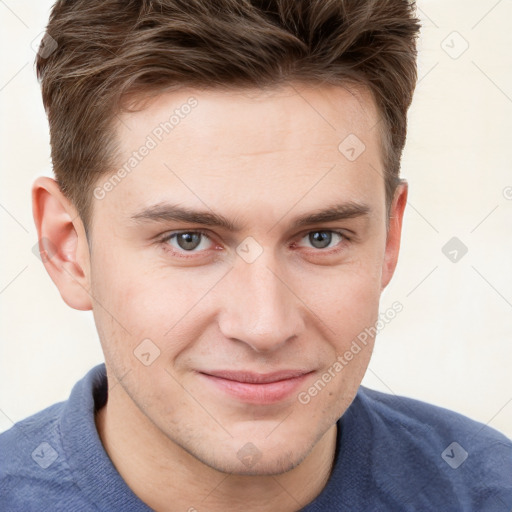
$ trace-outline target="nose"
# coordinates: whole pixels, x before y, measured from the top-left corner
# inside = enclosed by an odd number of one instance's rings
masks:
[[[265,251],[254,263],[247,263],[242,260],[238,260],[225,283],[225,287],[219,315],[219,327],[224,336],[230,339],[237,340],[246,344],[258,353],[276,351],[292,339],[301,334],[304,328],[304,321],[301,314],[301,300],[293,293],[293,287],[285,273],[278,272],[273,257],[264,257]]]

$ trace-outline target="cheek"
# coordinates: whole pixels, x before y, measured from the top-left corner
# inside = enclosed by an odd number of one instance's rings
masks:
[[[191,340],[198,336],[199,322],[196,321],[197,311],[201,310],[205,293],[217,283],[222,275],[213,270],[197,272],[192,269],[171,268],[167,265],[153,261],[147,261],[140,255],[134,257],[129,254],[115,262],[105,259],[105,255],[98,254],[91,265],[92,269],[93,296],[97,299],[94,314],[104,349],[119,361],[131,366],[133,362],[134,352],[144,340],[151,340],[157,348],[146,342],[156,353],[160,352],[158,364],[173,358],[188,346]]]
[[[91,272],[92,294],[95,300],[93,311],[96,324],[106,358],[110,361],[117,360],[117,366],[132,366],[134,357],[134,350],[145,339],[152,339],[158,331],[153,317],[154,311],[150,306],[154,300],[153,293],[158,295],[159,291],[148,285],[148,281],[144,274],[143,266],[130,259],[129,254],[121,256],[123,251],[109,246],[109,252],[119,255],[114,259],[99,248],[94,254],[91,264]],[[107,246],[98,244],[102,248]]]
[[[168,281],[155,274],[148,262],[145,262],[143,257],[134,252],[118,247],[114,252],[118,255],[115,259],[99,252],[91,263],[92,271],[93,294],[106,310],[118,319],[120,324],[135,336],[144,335],[144,329],[154,324],[148,321],[161,310],[165,310],[175,291]],[[148,319],[143,323],[141,319]]]
[[[368,366],[374,345],[375,335],[373,329],[378,319],[380,292],[379,283],[370,267],[361,267],[341,270],[329,280],[329,293],[317,291],[312,298],[315,303],[314,310],[319,312],[320,321],[316,325],[322,325],[322,335],[330,347],[329,354],[324,360],[325,365],[319,373],[318,379],[307,388],[302,390],[299,400],[301,406],[305,408],[311,421],[317,421],[327,426],[341,416],[355,396]]]
[[[326,338],[341,349],[363,330],[377,322],[380,294],[380,288],[381,262],[357,260],[349,264],[330,269],[318,269],[313,272],[304,273],[297,281],[301,283],[300,296],[307,297],[306,303],[319,319],[318,324],[324,326],[323,331]]]

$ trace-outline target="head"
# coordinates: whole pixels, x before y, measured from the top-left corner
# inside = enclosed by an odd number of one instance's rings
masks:
[[[110,379],[119,381],[116,398],[128,413],[153,423],[162,436],[213,468],[236,473],[273,474],[288,470],[300,463],[352,402],[368,365],[374,341],[374,333],[354,349],[354,339],[377,323],[380,294],[395,272],[407,187],[399,178],[400,160],[406,136],[406,116],[416,81],[415,40],[419,27],[409,1],[307,0],[242,1],[170,0],[129,2],[80,0],[55,3],[47,30],[58,46],[52,54],[38,57],[37,68],[49,120],[55,180],[37,179],[33,192],[34,215],[43,250],[50,251],[44,263],[67,305],[93,312]],[[286,371],[300,376],[262,388],[260,396],[230,384],[229,370],[270,380]],[[247,446],[258,450],[258,462],[247,466],[240,455]]]

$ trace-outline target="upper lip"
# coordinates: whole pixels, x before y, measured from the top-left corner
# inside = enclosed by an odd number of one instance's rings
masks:
[[[311,372],[307,370],[292,369],[288,370],[283,370],[264,374],[250,371],[236,371],[228,370],[202,371],[201,373],[211,376],[224,379],[243,383],[262,384],[276,382],[299,377]]]

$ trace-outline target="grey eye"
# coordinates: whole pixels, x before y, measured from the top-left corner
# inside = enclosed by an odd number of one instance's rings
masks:
[[[307,235],[310,243],[314,247],[318,249],[322,249],[328,247],[331,243],[333,238],[333,234],[342,238],[342,237],[339,233],[335,233],[331,231],[313,231]]]
[[[185,232],[181,233],[175,235],[178,244],[180,248],[187,251],[196,249],[199,245],[201,241],[202,234],[200,233]]]

